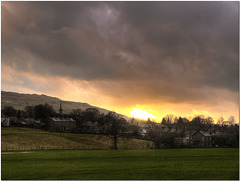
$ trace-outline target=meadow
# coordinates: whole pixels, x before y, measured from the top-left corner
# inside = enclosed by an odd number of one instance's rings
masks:
[[[89,180],[171,180],[177,179],[184,180],[239,180],[239,149],[229,148],[215,148],[213,149],[173,149],[151,150],[60,150],[38,151],[30,151],[2,152],[2,169],[1,175],[3,180],[25,180],[29,179],[34,180]]]
[[[110,149],[113,143],[113,139],[103,135],[87,134],[81,134],[63,133],[51,132],[38,129],[18,127],[1,127],[1,147],[2,151],[21,150],[36,150],[67,149],[103,149],[105,150]],[[143,148],[148,149],[153,147],[153,143],[150,141],[130,138],[132,139],[119,138],[118,145],[119,149],[141,149]]]

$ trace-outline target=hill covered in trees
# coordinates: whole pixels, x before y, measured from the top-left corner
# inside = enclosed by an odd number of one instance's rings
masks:
[[[52,106],[57,113],[58,113],[60,100],[61,100],[62,103],[63,113],[66,114],[70,113],[73,109],[79,109],[84,110],[88,108],[95,108],[97,109],[102,113],[106,114],[110,111],[105,109],[90,105],[90,104],[78,102],[69,101],[65,101],[60,99],[55,97],[51,97],[43,94],[42,95],[32,94],[26,94],[11,92],[1,91],[1,104],[2,108],[6,107],[7,106],[11,106],[18,110],[18,109],[23,110],[27,106],[35,106],[39,104],[44,104],[46,103]]]

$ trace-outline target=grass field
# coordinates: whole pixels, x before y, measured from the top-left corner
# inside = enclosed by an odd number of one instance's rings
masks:
[[[61,148],[67,149],[76,148],[74,147],[85,149],[109,149],[112,145],[112,139],[108,137],[103,135],[81,134],[62,133],[50,132],[37,129],[17,127],[1,127],[1,149],[5,151],[6,150],[15,150],[42,149],[40,148],[47,149],[63,149]],[[138,139],[119,139],[118,145],[119,149],[128,149],[147,148],[151,148],[153,144],[151,141],[142,140]]]
[[[169,180],[177,179],[190,180],[239,180],[239,173],[238,169],[239,165],[239,149],[222,148],[220,149],[175,149],[153,150],[69,150],[47,151],[31,151],[26,153],[18,152],[2,152],[2,179],[11,180],[29,179],[33,180],[44,179],[53,180],[70,180],[74,179],[81,180],[100,180],[124,180],[128,179],[147,180]]]

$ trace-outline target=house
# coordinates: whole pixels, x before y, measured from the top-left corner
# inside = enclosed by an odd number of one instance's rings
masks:
[[[14,125],[16,123],[17,119],[16,117],[8,117],[3,114],[1,114],[1,126],[6,127],[11,126],[9,125]]]
[[[41,128],[41,126],[44,126],[44,123],[41,123],[41,121],[37,119],[31,118],[24,118],[23,120],[22,118],[21,124],[27,126],[28,127],[37,128]]]
[[[72,131],[76,130],[76,121],[73,119],[69,117],[52,117],[48,118],[48,129],[49,131],[66,132]]]
[[[187,147],[191,146],[191,141],[192,137],[191,136],[191,132],[189,131],[184,131],[183,136],[184,137],[176,137],[174,138],[174,142],[177,147]]]
[[[76,125],[76,121],[73,119],[68,115],[63,115],[63,111],[61,101],[60,102],[59,114],[55,114],[57,115],[53,117],[49,117],[47,120],[48,126],[48,130],[51,131],[64,132],[68,132],[75,131],[77,126]]]
[[[185,131],[184,134],[184,136],[180,137],[176,137],[174,138],[174,142],[177,147],[212,147],[212,135],[210,133],[202,131],[196,131],[192,133],[189,131]]]
[[[190,145],[190,137],[178,137],[174,138],[174,141],[175,145],[179,147],[179,146],[184,147],[189,147]]]
[[[191,139],[191,146],[194,147],[211,147],[212,145],[212,135],[209,133],[202,131],[196,131],[196,132],[192,134]]]
[[[10,126],[10,118],[8,117],[3,117],[5,116],[1,117],[1,125],[2,127],[6,127]]]

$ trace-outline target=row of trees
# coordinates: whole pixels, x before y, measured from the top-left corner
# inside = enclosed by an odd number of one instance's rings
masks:
[[[56,114],[52,106],[45,104],[41,104],[34,106],[26,106],[24,110],[15,110],[12,106],[8,107],[5,107],[2,111],[3,114],[8,117],[16,117],[20,119],[25,118],[31,118],[40,119],[42,123],[45,123],[44,129],[45,127],[46,129],[48,124],[47,119],[48,117],[57,116],[67,116],[73,118],[76,122],[77,131],[81,133],[103,134],[108,136],[113,139],[113,144],[112,149],[117,149],[117,144],[119,136],[124,137],[129,136],[128,132],[129,133],[137,135],[139,134],[139,127],[135,125],[130,124],[120,115],[114,112],[110,112],[105,115],[101,113],[98,109],[93,108],[89,108],[85,110],[76,109],[71,112],[70,115],[62,115]]]
[[[180,125],[186,123],[192,122],[192,124],[210,125],[213,125],[214,123],[214,121],[212,117],[205,117],[204,115],[200,115],[195,117],[190,121],[189,119],[185,118],[177,117],[171,114],[168,114],[162,119],[161,124],[166,125],[178,124]],[[217,121],[217,125],[221,126],[225,124],[232,125],[234,125],[236,121],[234,116],[230,116],[226,121],[223,117],[224,116],[220,116]]]
[[[110,112],[106,115],[102,113],[97,109],[93,108],[89,108],[85,110],[77,109],[73,110],[70,114],[73,119],[76,120],[77,126],[76,124],[78,132],[89,133],[94,133],[107,135],[113,139],[113,144],[112,149],[117,149],[117,141],[119,137],[139,136],[140,134],[140,127],[136,125],[130,123],[120,115],[114,112]]]
[[[26,106],[24,110],[17,110],[15,109],[11,106],[7,106],[2,109],[2,113],[6,116],[9,117],[28,118],[43,119],[56,114],[55,111],[52,106],[46,103],[47,104],[41,104],[34,106]],[[197,116],[195,117],[190,121],[189,119],[185,118],[177,117],[171,114],[168,114],[162,119],[161,124],[164,125],[178,125],[180,126],[184,124],[188,124],[190,122],[194,125],[213,125],[214,121],[212,117],[206,117],[206,119],[204,115]],[[81,118],[84,122],[89,120],[95,123],[95,119],[99,121],[99,118],[103,117],[103,114],[100,114],[99,110],[94,108],[89,108],[84,111],[80,109],[75,109],[69,114],[72,116],[76,118],[77,119]],[[236,121],[234,117],[235,116],[231,116],[226,120],[221,116],[217,121],[217,125],[222,125],[226,124],[230,125],[234,125]]]
[[[206,118],[203,116],[196,116],[190,122],[188,119],[179,117],[179,118],[174,117],[174,122],[170,122],[169,116],[165,116],[160,124],[155,122],[150,120],[150,119],[146,122],[147,126],[147,135],[155,144],[156,148],[165,147],[175,147],[174,142],[174,138],[179,137],[184,137],[187,132],[191,135],[197,131],[203,131],[207,132],[212,135],[212,142],[216,145],[223,147],[239,147],[239,126],[232,124],[236,121],[232,115],[226,122],[222,121],[216,125],[211,117]],[[174,129],[174,131],[168,131],[164,130],[164,126],[169,130]],[[229,126],[223,126],[227,122]]]
[[[126,131],[128,132],[132,132],[133,134],[138,135],[139,133],[139,127],[138,129],[137,125],[131,124],[128,122],[120,115],[116,113],[112,112],[110,112],[106,115],[102,113],[97,109],[93,108],[89,108],[85,110],[77,109],[73,110],[70,114],[70,115],[77,123],[77,128],[80,132],[97,133],[104,133],[108,124],[108,121],[112,119],[113,119],[113,115],[119,119],[123,120],[127,123],[126,127]]]
[[[238,131],[233,125],[235,121],[234,117],[230,117],[227,121],[231,125],[230,129],[219,125],[224,125],[224,119],[221,117],[218,121],[217,127],[218,126],[217,130],[215,129],[214,120],[210,117],[198,116],[194,117],[191,121],[185,118],[180,117],[178,118],[173,115],[166,115],[162,120],[161,124],[155,122],[150,120],[150,119],[140,126],[136,124],[136,120],[128,121],[120,115],[113,112],[110,112],[106,115],[102,113],[97,109],[93,108],[89,108],[85,110],[78,109],[74,109],[68,116],[72,117],[76,122],[76,130],[81,133],[103,134],[113,138],[113,149],[117,149],[117,143],[118,137],[139,137],[143,138],[143,132],[145,132],[144,138],[151,140],[155,143],[156,148],[160,148],[162,144],[166,147],[174,147],[174,138],[183,136],[184,131],[196,131],[198,130],[207,131],[211,128],[211,131],[220,131],[225,134],[222,136],[218,136],[215,141],[221,146],[232,146],[237,144],[238,140]],[[2,111],[3,114],[8,117],[28,118],[32,118],[39,119],[47,125],[46,118],[53,116],[57,116],[52,106],[45,104],[40,104],[35,106],[26,106],[24,110],[16,110],[12,107],[5,107]],[[173,128],[180,130],[175,132],[169,132],[163,131],[163,126],[165,126],[168,128]]]
[[[44,119],[48,117],[53,116],[56,114],[54,109],[53,108],[53,107],[48,104],[38,104],[40,105],[32,106],[26,106],[24,110],[17,110],[13,107],[11,106],[7,106],[2,109],[2,114],[8,117],[16,117],[20,119],[21,118],[31,118],[40,119]]]

